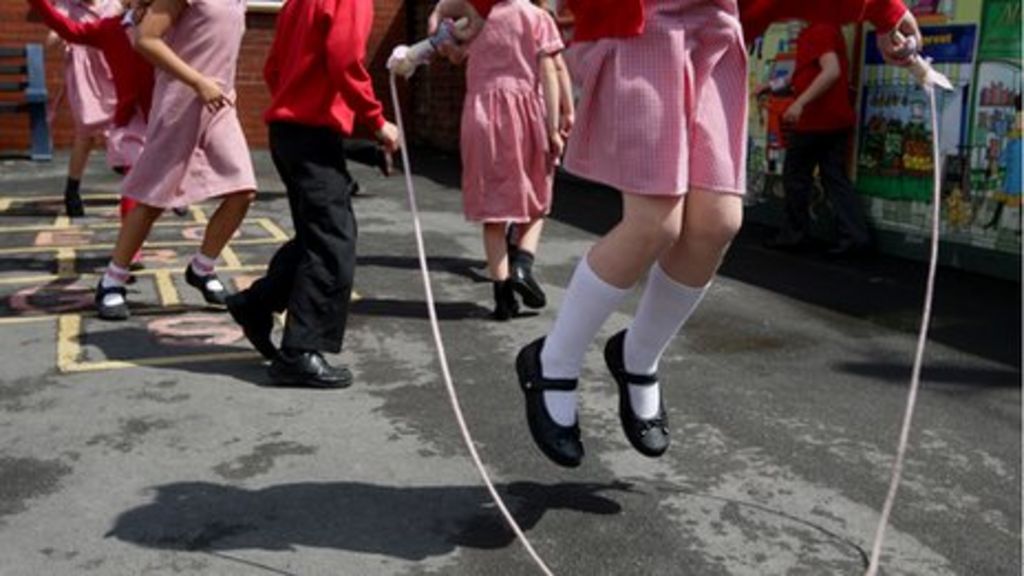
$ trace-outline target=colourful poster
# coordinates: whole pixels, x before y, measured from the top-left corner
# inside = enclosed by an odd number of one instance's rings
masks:
[[[983,4],[982,23],[982,31],[978,51],[979,60],[994,60],[1001,59],[1019,62],[1021,58],[1022,42],[1021,24],[1022,12],[1022,0],[985,0]]]
[[[931,197],[934,166],[932,158],[932,136],[928,97],[906,71],[885,65],[871,32],[867,37],[857,162],[857,190],[866,195],[896,200],[926,201]],[[923,27],[925,56],[932,59],[933,65],[953,82],[955,89],[952,93],[940,92],[937,99],[940,117],[939,142],[941,156],[956,156],[965,143],[967,136],[965,123],[977,27],[968,25]]]

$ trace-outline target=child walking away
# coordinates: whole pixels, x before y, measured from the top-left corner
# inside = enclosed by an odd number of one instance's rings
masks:
[[[356,261],[356,224],[350,197],[353,181],[346,167],[344,143],[357,122],[370,129],[389,154],[398,149],[398,128],[386,121],[363,62],[374,15],[372,0],[289,0],[278,15],[276,33],[263,71],[273,100],[264,117],[269,125],[270,147],[274,163],[286,187],[296,235],[274,254],[265,276],[228,300],[228,309],[254,347],[272,362],[268,370],[274,384],[340,389],[351,384],[352,376],[347,367],[330,365],[322,353],[340,353],[345,331]],[[279,353],[271,340],[272,313],[287,310],[287,319]]]
[[[139,202],[123,221],[111,261],[97,289],[96,304],[101,319],[119,320],[129,318],[125,287],[131,257],[140,249],[152,226],[165,209],[217,197],[222,201],[208,222],[199,250],[185,269],[186,282],[200,291],[208,304],[223,305],[228,292],[215,272],[215,260],[241,223],[254,196],[256,184],[249,152],[234,106],[234,84],[237,59],[244,30],[245,3],[237,0],[153,0],[137,28],[136,48],[158,68],[145,147],[122,186],[122,194]]]
[[[74,124],[74,137],[64,195],[66,214],[71,217],[81,217],[85,215],[84,205],[80,193],[80,185],[90,153],[98,137],[103,136],[113,116],[115,105],[115,90],[107,64],[99,52],[87,46],[73,44],[66,46],[64,92],[71,111]],[[61,10],[72,22],[89,23],[120,12],[120,4],[118,0],[68,0],[60,5]]]
[[[747,104],[746,54],[740,20],[748,21],[747,36],[758,34],[775,18],[790,17],[839,23],[869,16],[881,32],[883,54],[894,55],[904,47],[887,33],[899,24],[904,34],[918,36],[916,24],[899,0],[845,0],[825,3],[802,0],[579,0],[570,4],[576,19],[575,42],[566,57],[582,91],[578,117],[566,153],[567,170],[620,189],[623,199],[623,219],[582,258],[571,280],[551,332],[520,350],[515,364],[525,398],[527,419],[533,439],[545,455],[562,466],[578,466],[584,454],[577,414],[577,384],[585,354],[603,324],[638,282],[647,279],[633,322],[606,343],[603,356],[619,391],[619,418],[630,445],[646,456],[657,457],[669,447],[669,430],[657,372],[661,355],[703,298],[727,248],[741,224],[744,187]],[[444,0],[441,13],[461,15],[466,7]],[[475,0],[476,7],[487,10],[490,0]]]
[[[113,121],[107,135],[107,162],[110,167],[120,173],[127,173],[140,155],[144,144],[148,112],[151,105],[154,77],[153,67],[133,49],[129,35],[133,33],[135,13],[131,11],[88,22],[76,22],[58,12],[48,0],[27,0],[47,25],[66,42],[99,49],[110,71],[116,96],[116,105],[113,116]],[[120,204],[120,216],[123,221],[136,205],[136,201],[122,196]],[[142,266],[137,252],[132,261],[133,266]],[[123,9],[128,9],[129,0],[120,0]]]
[[[532,267],[544,220],[551,208],[554,165],[564,146],[559,124],[560,99],[559,78],[555,59],[564,48],[557,29],[547,12],[523,0],[506,0],[495,5],[478,37],[468,48],[467,87],[461,126],[462,181],[464,213],[468,221],[482,222],[484,247],[495,300],[494,319],[505,321],[518,313],[517,292],[527,307],[538,308],[545,306],[546,296],[532,275]],[[514,223],[520,240],[512,245],[512,272],[505,228]]]

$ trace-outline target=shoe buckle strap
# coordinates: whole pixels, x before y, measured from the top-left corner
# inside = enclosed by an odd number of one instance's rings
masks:
[[[657,373],[647,375],[630,373],[623,370],[622,374],[627,384],[638,386],[652,386],[658,384],[659,381]]]
[[[578,379],[550,379],[541,377],[537,377],[524,381],[524,388],[528,389],[543,390],[568,391],[576,390],[578,386]]]

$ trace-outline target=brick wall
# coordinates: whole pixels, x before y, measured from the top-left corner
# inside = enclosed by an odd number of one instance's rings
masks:
[[[412,78],[412,115],[415,123],[410,138],[413,142],[425,144],[447,151],[454,151],[458,150],[462,106],[465,93],[465,74],[463,68],[454,66],[445,60],[439,60],[432,63],[429,70],[421,70]],[[410,17],[415,24],[414,30],[417,39],[425,35],[427,18],[431,9],[432,3],[414,3],[413,13]]]
[[[240,118],[252,147],[266,146],[266,130],[261,117],[270,100],[262,79],[262,67],[273,36],[275,15],[271,13],[250,13],[247,18],[247,31],[241,48],[237,84]],[[367,55],[367,59],[378,95],[385,104],[388,116],[392,118],[385,63],[394,45],[403,42],[409,33],[407,14],[409,10],[401,0],[375,0],[376,18]],[[43,42],[47,32],[36,16],[32,14],[24,0],[0,0],[0,45],[21,45],[28,42]],[[27,120],[24,115],[0,115],[0,150],[28,148]],[[54,144],[58,147],[67,147],[72,137],[71,119],[66,105],[61,105],[57,111],[53,129]],[[62,59],[59,49],[48,50],[47,61],[47,82],[51,97],[59,92],[63,72]],[[403,89],[404,108],[409,106],[408,90]],[[410,118],[410,131],[416,123],[416,118]]]

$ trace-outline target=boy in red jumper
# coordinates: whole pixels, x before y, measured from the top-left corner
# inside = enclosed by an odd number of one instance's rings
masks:
[[[602,326],[633,288],[646,279],[636,313],[629,327],[610,338],[604,349],[605,362],[619,389],[619,418],[630,445],[645,456],[658,457],[669,447],[669,430],[657,370],[662,353],[702,300],[732,239],[741,225],[746,165],[747,76],[744,41],[758,36],[774,19],[793,18],[838,24],[866,18],[879,27],[882,53],[894,60],[905,43],[898,35],[885,34],[897,28],[906,36],[919,36],[914,19],[899,0],[609,0],[569,0],[575,18],[574,41],[566,56],[582,94],[564,164],[566,170],[621,190],[624,218],[581,259],[566,291],[558,316],[548,335],[525,346],[517,356],[516,369],[525,398],[527,421],[533,439],[546,456],[561,466],[579,466],[584,453],[577,416],[577,384],[585,354]],[[440,0],[435,17],[469,17],[471,35],[496,0]]]
[[[397,127],[386,121],[362,60],[373,21],[373,0],[289,0],[278,15],[277,31],[263,72],[273,100],[266,114],[273,160],[287,189],[296,236],[281,247],[272,259],[265,276],[227,301],[228,309],[257,350],[272,361],[269,371],[274,384],[333,388],[348,387],[352,375],[346,368],[329,365],[321,352],[339,353],[343,341],[355,265],[356,224],[350,198],[352,178],[347,172],[343,144],[358,121],[370,129],[390,153],[400,145]],[[271,342],[272,312],[288,311],[280,353]]]

